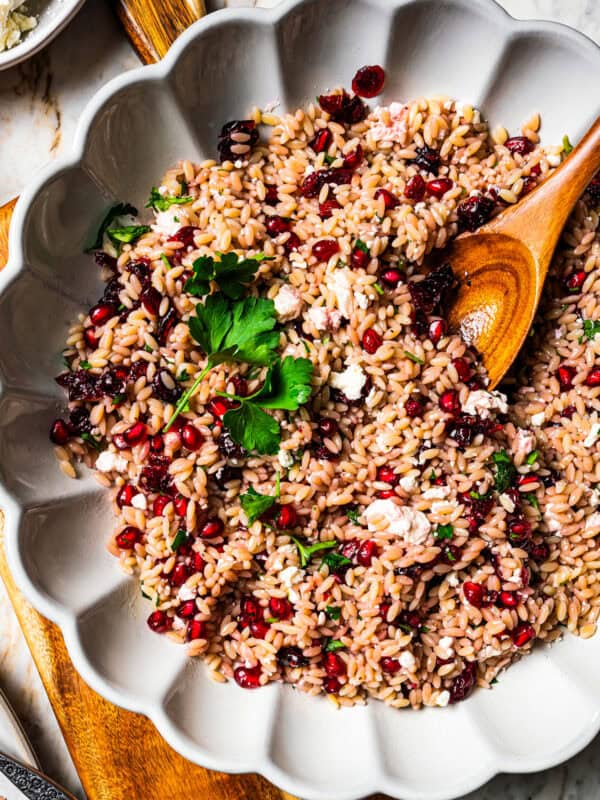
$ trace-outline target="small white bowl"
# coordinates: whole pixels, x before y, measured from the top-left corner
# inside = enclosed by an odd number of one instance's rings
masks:
[[[28,16],[36,16],[38,20],[37,25],[33,30],[24,34],[21,42],[7,50],[0,52],[0,71],[16,65],[38,52],[54,39],[66,26],[81,8],[85,0],[27,0],[26,7]]]

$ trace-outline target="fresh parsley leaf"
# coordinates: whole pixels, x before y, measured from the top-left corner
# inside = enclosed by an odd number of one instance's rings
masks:
[[[502,493],[511,486],[516,473],[516,470],[510,458],[504,449],[493,454],[493,462],[496,468],[495,482],[494,487],[498,493]]]
[[[321,561],[321,565],[327,565],[330,571],[336,571],[343,567],[351,565],[352,561],[340,553],[336,552],[327,552]]]
[[[184,544],[189,538],[186,530],[180,528],[177,532],[175,537],[171,545],[171,550],[174,552],[178,550],[180,546]]]
[[[537,460],[539,456],[539,452],[536,450],[532,450],[534,451],[530,452],[526,459],[526,464],[529,465],[533,465]]]
[[[81,438],[86,442],[92,446],[98,452],[102,451],[103,447],[103,440],[100,438],[96,439],[92,434],[88,432],[81,433]]]
[[[341,608],[334,606],[327,606],[325,610],[326,615],[332,620],[337,621],[341,618]]]
[[[186,369],[183,369],[176,377],[176,381],[180,382],[184,382],[189,381],[190,377]]]
[[[306,567],[312,558],[318,551],[329,550],[337,546],[337,541],[331,541],[317,542],[313,544],[309,544],[301,541],[294,537],[292,539],[297,547],[300,560],[300,564],[302,568]]]
[[[302,338],[302,342],[305,350],[308,356],[310,353],[310,347],[307,341],[303,339]]]
[[[163,253],[160,257],[161,260],[168,270],[169,270],[173,267],[172,266],[167,256]]]
[[[383,295],[384,294],[384,290],[381,285],[377,282],[373,283],[373,287],[375,290],[379,295]]]
[[[527,493],[526,492],[525,497],[530,504],[539,512],[540,512],[540,507],[538,499],[535,493],[531,492],[533,493]]]
[[[495,685],[499,683],[498,679],[495,676],[490,683],[490,685]]]
[[[115,244],[124,243],[132,243],[151,230],[150,226],[144,225],[132,225],[119,228],[108,229],[106,232],[109,237]]]
[[[142,598],[143,597],[148,600],[151,600],[151,597],[145,593],[143,589],[141,591]]]
[[[355,524],[360,524],[359,521],[360,513],[359,509],[355,506],[351,506],[346,509],[346,514],[349,520]]]
[[[102,248],[104,235],[110,224],[116,219],[120,217],[129,215],[133,216],[137,216],[137,209],[129,204],[123,203],[119,203],[110,208],[102,221],[97,233],[95,241],[91,245],[86,248],[85,252],[89,253]]]
[[[147,344],[143,346],[145,351],[150,353],[154,352],[152,347],[149,345]]]
[[[573,150],[574,149],[572,144],[571,143],[567,134],[565,134],[562,139],[562,145],[563,151],[565,155],[569,155]]]
[[[353,248],[361,251],[364,253],[370,253],[369,247],[367,245],[363,240],[359,239],[357,239],[354,243]]]
[[[431,629],[427,626],[423,625],[420,626],[420,631],[424,633],[428,633],[430,630]]]
[[[325,154],[324,159],[324,160],[327,165],[331,165],[336,159],[336,157],[334,156],[330,156],[329,154]]]
[[[408,358],[415,363],[422,365],[424,365],[425,361],[409,351],[405,350],[404,351],[404,355]]]
[[[434,469],[432,468],[429,478],[430,482],[431,482],[435,481],[437,477]]]
[[[81,369],[86,370],[86,371],[91,369],[92,367],[91,363],[90,362],[86,360],[82,360],[79,365]]]
[[[248,285],[254,278],[261,262],[272,258],[261,253],[241,259],[234,251],[226,254],[218,253],[219,260],[215,260],[210,256],[201,256],[193,262],[193,276],[189,278],[183,289],[194,297],[201,297],[209,294],[211,281],[218,283],[221,292],[231,299],[238,299],[242,297]]]
[[[280,621],[278,618],[274,617],[267,617],[264,621],[268,624],[272,624],[276,623]]]
[[[156,187],[152,187],[149,199],[145,207],[148,208],[152,208],[156,211],[165,211],[174,205],[182,205],[187,204],[193,201],[192,196],[184,196],[176,197],[168,195],[162,195]]]
[[[341,640],[328,639],[326,644],[324,648],[324,652],[334,652],[347,648]]]
[[[586,319],[583,323],[584,335],[589,341],[593,340],[600,332],[600,320],[596,320]]]
[[[482,495],[479,492],[472,490],[470,491],[469,492],[469,497],[473,499],[478,500],[482,499]]]
[[[112,399],[112,406],[116,406],[122,403],[125,398],[125,394],[116,394]]]
[[[288,356],[281,361],[277,361],[269,367],[263,386],[253,395],[249,398],[262,408],[294,411],[301,405],[307,402],[311,393],[311,379],[314,367],[309,359]]]
[[[453,525],[449,524],[444,525],[438,524],[434,535],[437,540],[452,539],[453,537]]]
[[[276,419],[252,403],[242,403],[239,408],[227,411],[223,418],[223,423],[230,433],[233,440],[249,451],[255,451],[261,454],[275,455],[278,451],[281,439],[281,432],[279,424]]]
[[[273,506],[280,495],[279,476],[278,472],[276,493],[274,496],[268,495],[264,495],[258,492],[250,485],[248,492],[240,496],[240,503],[250,525],[263,515],[267,510]]]

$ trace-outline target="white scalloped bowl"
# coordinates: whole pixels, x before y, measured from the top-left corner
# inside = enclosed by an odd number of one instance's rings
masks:
[[[19,587],[41,613],[60,624],[73,662],[88,684],[112,702],[149,716],[169,743],[188,759],[221,771],[258,771],[286,790],[307,799],[350,800],[378,791],[409,800],[453,797],[474,789],[498,772],[534,771],[554,765],[580,750],[600,729],[600,636],[586,642],[571,637],[549,649],[541,649],[509,670],[492,692],[477,691],[468,702],[443,710],[397,712],[378,702],[337,712],[326,699],[313,699],[276,684],[254,693],[210,682],[202,665],[186,659],[183,649],[150,632],[144,623],[147,610],[136,581],[125,578],[104,545],[113,524],[107,494],[90,477],[76,482],[61,476],[46,434],[64,399],[53,381],[69,321],[100,294],[96,272],[82,250],[91,228],[111,199],[119,198],[143,205],[149,186],[176,158],[212,158],[220,124],[277,98],[289,109],[331,86],[349,82],[357,67],[374,62],[386,66],[385,101],[441,92],[480,105],[493,124],[501,121],[515,131],[534,109],[542,112],[544,140],[559,142],[565,132],[576,142],[600,109],[600,52],[593,43],[571,30],[554,24],[516,22],[489,0],[305,0],[285,3],[270,12],[239,10],[214,13],[183,35],[162,64],[133,71],[112,82],[93,99],[82,117],[71,157],[54,164],[24,194],[16,210],[10,241],[11,261],[0,277],[0,471],[9,563]]]

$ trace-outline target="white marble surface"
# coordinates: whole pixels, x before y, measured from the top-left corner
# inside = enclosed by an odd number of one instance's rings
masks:
[[[33,59],[11,70],[0,73],[0,204],[16,195],[38,169],[69,148],[80,111],[94,91],[112,77],[137,65],[138,61],[104,0],[88,0],[82,12],[49,48]],[[3,587],[0,582],[0,684],[12,702],[34,744],[45,770],[82,798],[81,788]],[[525,776],[499,776],[480,790],[468,796],[471,800],[595,800],[600,799],[600,742],[599,738],[580,754],[564,765],[543,773]],[[549,19],[569,23],[600,43],[600,0],[500,0],[501,4],[515,17]],[[229,0],[229,5],[274,5],[277,0]],[[222,6],[228,0],[208,0],[211,7]]]

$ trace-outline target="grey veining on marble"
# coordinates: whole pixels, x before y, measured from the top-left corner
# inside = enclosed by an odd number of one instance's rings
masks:
[[[18,194],[34,173],[58,155],[68,151],[81,110],[94,92],[109,79],[139,64],[105,0],[88,0],[81,13],[47,50],[16,68],[0,73],[0,204]],[[3,587],[0,582],[0,683],[20,717],[38,753],[45,770],[82,799],[81,789],[55,720]],[[471,800],[600,800],[600,737],[563,766],[531,775],[500,775],[466,798]],[[600,43],[600,0],[501,0],[500,4],[516,17],[549,19],[568,23]],[[273,6],[278,0],[208,0],[209,9],[224,6]]]

